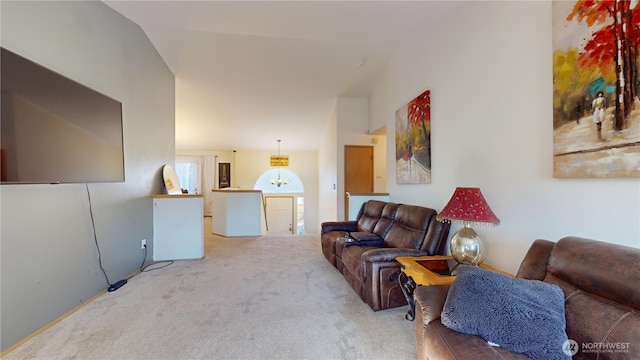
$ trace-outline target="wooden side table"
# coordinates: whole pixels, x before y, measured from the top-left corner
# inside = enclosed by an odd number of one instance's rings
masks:
[[[430,256],[412,257],[408,256],[395,258],[401,265],[401,273],[398,279],[402,291],[410,307],[410,309],[405,317],[408,320],[413,321],[415,317],[415,303],[413,297],[413,292],[418,285],[424,286],[437,285],[449,285],[456,279],[455,273],[458,263],[451,256],[435,255],[437,256]],[[484,269],[504,274],[508,276],[512,275],[494,268],[482,262],[479,266]]]

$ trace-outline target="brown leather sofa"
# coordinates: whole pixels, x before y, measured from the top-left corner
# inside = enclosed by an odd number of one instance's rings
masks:
[[[640,359],[640,249],[576,237],[564,237],[556,243],[545,240],[536,240],[529,249],[517,273],[518,278],[541,280],[547,283],[558,285],[564,291],[565,303],[566,332],[569,340],[576,341],[566,351],[574,350],[573,359]],[[413,292],[416,303],[416,335],[418,359],[529,359],[525,355],[490,345],[480,337],[454,331],[442,325],[441,316],[450,285],[420,286]]]
[[[369,200],[363,204],[355,221],[323,222],[321,232],[321,241],[322,251],[327,260],[337,268],[357,294],[375,311],[402,306],[407,304],[397,279],[400,272],[400,264],[394,260],[399,256],[417,256],[442,254],[446,245],[450,224],[436,221],[437,211],[425,207],[399,204],[374,200]],[[344,238],[348,233],[350,240]]]

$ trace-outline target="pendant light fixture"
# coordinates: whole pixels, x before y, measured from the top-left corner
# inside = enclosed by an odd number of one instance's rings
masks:
[[[271,184],[279,188],[288,184],[288,179],[285,179],[281,178],[280,167],[283,162],[286,160],[281,156],[280,151],[280,145],[281,141],[282,140],[278,139],[278,154],[277,158],[271,157],[271,161],[272,167],[274,163],[277,164],[278,168],[278,174],[276,179],[271,179]],[[288,159],[287,157],[286,162],[287,163],[288,163]]]

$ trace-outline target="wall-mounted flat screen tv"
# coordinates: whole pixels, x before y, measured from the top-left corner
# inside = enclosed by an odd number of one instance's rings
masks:
[[[2,48],[0,61],[1,75],[1,90],[0,177],[3,184],[124,182],[124,164],[122,109],[121,103],[6,49]]]

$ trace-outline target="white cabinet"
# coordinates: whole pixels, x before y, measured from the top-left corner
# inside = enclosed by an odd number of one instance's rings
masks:
[[[262,197],[262,192],[259,190],[213,190],[212,204],[212,233],[228,237],[253,236],[261,236],[261,224],[263,212]]]
[[[204,257],[204,228],[203,195],[153,195],[153,261],[188,259],[198,259]]]

